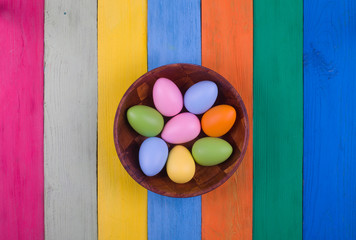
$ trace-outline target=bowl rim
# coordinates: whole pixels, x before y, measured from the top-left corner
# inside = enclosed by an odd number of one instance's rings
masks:
[[[220,74],[211,69],[208,68],[201,65],[186,63],[175,63],[171,64],[163,65],[146,72],[133,82],[130,86],[125,92],[121,99],[116,111],[114,121],[114,126],[113,131],[115,148],[119,159],[124,168],[133,180],[146,189],[157,194],[169,197],[178,198],[186,198],[200,196],[209,192],[224,184],[238,169],[246,153],[249,140],[249,120],[246,108],[241,96],[232,84],[224,77]],[[119,146],[118,135],[119,121],[118,121],[120,112],[123,105],[130,92],[137,87],[137,85],[142,81],[140,80],[148,75],[153,71],[158,71],[162,68],[163,69],[169,67],[178,67],[191,66],[202,68],[203,70],[210,71],[221,77],[233,90],[232,91],[242,110],[243,117],[245,126],[245,135],[242,149],[240,155],[231,171],[227,174],[218,182],[211,186],[203,190],[197,191],[186,195],[183,193],[172,194],[158,190],[160,189],[153,188],[148,184],[144,181],[137,179],[135,175],[133,170],[127,165],[125,161],[122,161],[124,155],[121,151]]]

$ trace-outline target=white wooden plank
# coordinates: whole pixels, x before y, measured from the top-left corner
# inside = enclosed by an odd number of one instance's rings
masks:
[[[45,238],[51,240],[64,240],[97,239],[97,183],[96,179],[97,127],[97,0],[47,0],[45,6],[45,64],[44,137],[45,189]]]

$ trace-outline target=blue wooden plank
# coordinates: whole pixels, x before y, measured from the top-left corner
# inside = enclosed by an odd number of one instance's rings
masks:
[[[336,0],[330,1],[310,0],[304,2],[304,172],[303,215],[303,236],[305,240],[324,239],[356,239],[356,89],[356,2],[352,0]]]
[[[178,63],[188,63],[201,64],[201,41],[200,0],[161,1],[159,0],[148,0],[148,38],[147,42],[148,52],[148,69],[150,70],[165,64]],[[201,197],[197,197],[186,199],[182,199],[166,197],[148,191],[148,239],[152,240],[167,239],[188,239],[190,240],[201,239]]]

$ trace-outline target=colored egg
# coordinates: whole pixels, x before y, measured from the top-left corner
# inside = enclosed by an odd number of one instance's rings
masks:
[[[166,141],[173,144],[180,144],[191,141],[199,135],[201,128],[200,122],[199,120],[194,114],[190,113],[182,113],[177,115],[168,121],[165,126],[162,132],[161,137]]]
[[[186,92],[184,96],[184,105],[189,112],[196,114],[201,114],[205,112],[210,108],[212,107],[216,100],[217,99],[218,91],[217,85],[214,82],[210,81],[201,81],[191,86]]]
[[[223,162],[229,158],[233,151],[233,149],[231,145],[226,141],[222,139],[218,138],[209,137],[205,137],[200,139],[195,142],[192,148],[192,153],[194,158],[197,163],[203,166],[211,166],[216,165]]]
[[[153,87],[153,98],[154,104],[156,108],[162,115],[170,117],[176,115],[182,110],[183,106],[183,97],[179,89],[174,82],[166,78],[159,78],[155,83]]]
[[[161,139],[156,137],[150,137],[145,140],[141,145],[139,151],[139,161],[140,167],[144,174],[148,176],[153,176],[157,174],[162,170],[166,163],[168,155],[168,147],[166,143]]]
[[[202,129],[206,135],[210,136],[211,137],[219,137],[225,134],[231,129],[235,122],[236,118],[236,113],[235,109],[231,106],[227,105],[219,105],[210,109],[206,112],[204,114],[201,121]]]
[[[164,120],[162,116],[158,111],[153,108],[147,106],[141,105],[137,105],[132,107],[127,111],[127,118],[129,123],[134,130],[138,133],[144,136],[148,137],[152,137],[157,135],[162,131],[164,123]]]
[[[166,169],[168,175],[171,180],[177,183],[186,183],[190,181],[193,177],[195,173],[195,163],[193,158],[191,154],[188,149],[183,146],[180,145],[176,145],[170,152],[168,157]]]

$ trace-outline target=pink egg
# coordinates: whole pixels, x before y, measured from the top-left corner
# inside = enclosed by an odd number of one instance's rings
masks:
[[[181,113],[169,120],[166,124],[162,132],[161,137],[167,142],[174,144],[180,144],[191,141],[199,135],[201,128],[200,122],[198,118],[194,114],[190,113]]]
[[[172,81],[166,78],[159,78],[155,83],[153,87],[153,98],[154,104],[157,110],[163,115],[169,117],[174,116],[180,112],[182,110],[183,106],[183,98],[182,94],[176,84]]]

